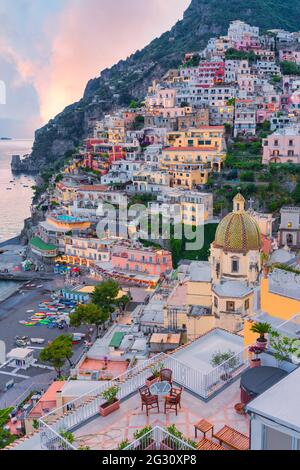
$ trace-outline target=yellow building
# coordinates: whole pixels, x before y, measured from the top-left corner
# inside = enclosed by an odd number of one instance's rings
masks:
[[[166,308],[164,310],[164,327],[169,331],[186,331],[188,340],[194,339],[215,327],[215,319],[211,312],[211,307],[210,282],[200,282],[187,280],[183,283],[178,284],[174,291],[171,294],[168,299]]]
[[[295,317],[300,314],[300,276],[291,272],[280,269],[274,269],[269,275],[261,280],[260,290],[261,296],[261,310],[268,318],[267,322],[274,325],[278,325],[285,322],[290,321]],[[247,346],[252,344],[256,340],[257,334],[251,333],[251,328],[252,322],[245,322],[244,331],[245,345]]]
[[[125,125],[121,125],[123,126],[116,126],[108,130],[108,141],[112,144],[117,145],[121,143],[124,143],[126,139],[126,136]]]
[[[90,267],[94,267],[97,263],[110,262],[110,243],[100,239],[96,238],[88,238],[78,237],[72,236],[74,237],[65,237],[65,260],[68,264],[84,266]]]
[[[66,203],[70,203],[72,202],[76,199],[77,195],[78,186],[76,185],[69,185],[63,182],[60,182],[56,184],[55,193],[55,199],[58,203],[62,203],[62,204]]]
[[[191,129],[185,132],[173,132],[168,134],[168,146],[163,149],[161,161],[161,168],[168,171],[172,177],[174,186],[183,187],[190,189],[197,185],[206,184],[211,171],[221,171],[226,155],[226,147],[224,135],[224,126],[203,126],[198,129]]]

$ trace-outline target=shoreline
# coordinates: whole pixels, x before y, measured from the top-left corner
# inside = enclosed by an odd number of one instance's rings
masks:
[[[0,242],[0,249],[6,247],[4,246],[16,245],[20,244],[20,240],[21,234],[2,242]]]
[[[17,294],[23,287],[26,283],[23,281],[8,281],[2,280],[4,281],[0,281],[0,283],[7,283],[5,282],[15,283],[15,284],[14,288],[13,285],[10,292],[8,290],[7,294],[3,294],[3,298],[0,292],[0,306],[6,301]],[[20,239],[21,235],[17,235],[17,236],[2,242],[0,242],[0,251],[6,247],[11,246],[16,246],[20,245]]]

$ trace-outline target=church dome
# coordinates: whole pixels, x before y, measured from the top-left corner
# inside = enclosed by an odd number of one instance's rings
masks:
[[[234,199],[234,211],[226,216],[220,223],[217,229],[215,238],[214,247],[222,249],[227,252],[246,253],[252,250],[260,250],[262,246],[261,232],[255,219],[244,210],[245,200],[241,194],[238,194]]]

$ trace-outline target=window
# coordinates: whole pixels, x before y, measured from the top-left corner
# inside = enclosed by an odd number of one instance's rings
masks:
[[[292,450],[293,446],[293,440],[292,436],[289,435],[269,427],[265,426],[264,449],[265,450]]]
[[[218,307],[218,298],[216,297],[214,297],[214,305],[217,309]]]
[[[235,310],[235,303],[231,301],[227,301],[226,304],[226,311],[229,312],[234,312]]]
[[[245,304],[245,309],[246,311],[249,310],[250,306],[250,300],[248,299],[246,299]]]
[[[239,260],[232,260],[232,272],[234,273],[238,273],[239,271]]]

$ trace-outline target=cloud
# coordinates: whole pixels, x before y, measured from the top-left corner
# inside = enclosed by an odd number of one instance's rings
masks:
[[[53,42],[51,62],[44,80],[40,90],[42,117],[46,119],[54,115],[69,103],[80,98],[83,94],[84,88],[88,80],[98,75],[102,69],[110,66],[144,46],[155,37],[171,27],[182,14],[185,8],[189,4],[189,0],[114,0],[73,0],[71,5],[62,12],[59,23],[59,31]]]
[[[25,86],[30,87],[36,92],[40,108],[39,114],[43,122],[54,116],[70,103],[81,98],[86,84],[89,79],[99,75],[101,70],[112,65],[139,49],[171,27],[182,15],[191,0],[53,0],[46,2],[42,0],[0,0],[0,20],[4,27],[0,34],[0,57],[4,58],[16,71],[12,78],[11,87],[17,90]]]

